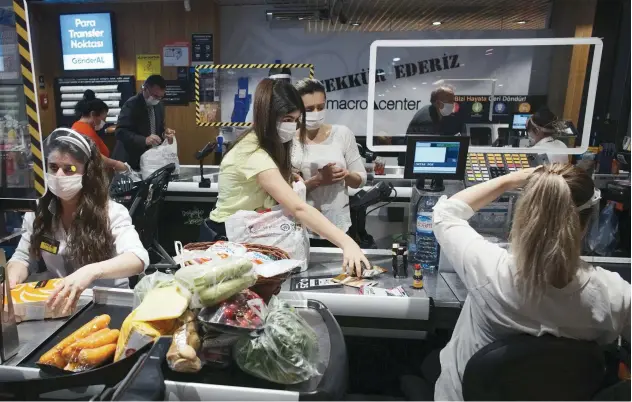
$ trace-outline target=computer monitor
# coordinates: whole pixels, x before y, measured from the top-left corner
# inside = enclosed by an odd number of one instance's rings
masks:
[[[430,179],[463,180],[470,138],[459,136],[408,136],[407,143],[406,164],[404,174],[405,179]]]
[[[532,115],[532,114],[521,113],[517,113],[512,116],[512,123],[511,128],[514,130],[522,130],[522,131],[526,130],[526,126],[527,122]]]

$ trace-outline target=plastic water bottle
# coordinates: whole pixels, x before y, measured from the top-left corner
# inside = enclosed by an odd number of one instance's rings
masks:
[[[421,266],[423,270],[432,270],[437,269],[440,255],[438,243],[434,235],[432,225],[432,210],[437,200],[437,196],[422,195],[418,205],[418,209],[416,212],[416,252],[415,259]]]

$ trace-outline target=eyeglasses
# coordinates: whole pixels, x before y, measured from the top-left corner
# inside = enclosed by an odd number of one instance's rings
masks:
[[[76,165],[57,165],[59,164],[49,162],[48,165],[48,170],[47,168],[48,173],[55,174],[61,169],[65,176],[66,175],[73,175],[78,173],[78,169]]]

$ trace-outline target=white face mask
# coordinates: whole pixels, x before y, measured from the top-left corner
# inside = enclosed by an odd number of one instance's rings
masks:
[[[282,122],[277,125],[277,131],[282,143],[286,143],[290,141],[296,136],[297,126],[295,122]]]
[[[448,116],[453,113],[454,109],[454,104],[444,103],[443,104],[443,108],[441,109],[440,110],[441,115],[444,116]]]
[[[47,174],[48,189],[52,192],[51,193],[63,200],[69,200],[75,197],[82,189],[82,183],[83,175],[59,176],[48,173]]]
[[[320,111],[308,112],[306,114],[306,128],[309,130],[314,130],[318,129],[323,125],[325,118],[325,110]]]
[[[94,127],[96,131],[98,131],[102,129],[105,125],[105,121],[102,120],[101,122],[94,126]]]
[[[147,104],[151,106],[155,106],[159,104],[160,102],[161,101],[157,99],[152,96],[149,96],[146,101]]]

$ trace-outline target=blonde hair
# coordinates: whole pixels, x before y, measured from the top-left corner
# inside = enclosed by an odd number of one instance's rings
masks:
[[[593,197],[594,183],[590,176],[582,169],[566,164],[544,165],[530,176],[522,194],[517,202],[511,233],[511,243],[518,284],[528,297],[540,297],[549,285],[562,288],[571,282],[580,267],[580,259],[582,236],[592,214],[592,208],[580,212],[576,208],[589,201]]]

